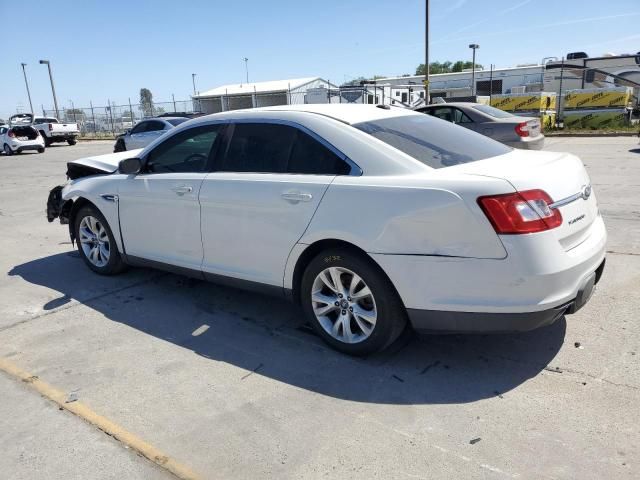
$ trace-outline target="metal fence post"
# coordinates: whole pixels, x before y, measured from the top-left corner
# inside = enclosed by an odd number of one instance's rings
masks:
[[[492,75],[493,77],[493,64],[490,64],[490,100],[489,105],[491,105],[492,97],[492,89],[493,83],[492,85],[493,80]]]
[[[92,103],[92,101],[90,101],[90,105],[92,116],[93,125],[94,135],[97,136],[97,127],[95,118],[94,109]]]
[[[77,123],[76,111],[73,100],[71,101],[73,117],[74,119],[74,123],[78,124]]]
[[[134,119],[130,97],[128,97],[128,99],[130,110],[130,115],[132,127],[133,127],[134,121]]]
[[[561,70],[560,78],[559,91],[557,103],[556,128],[557,127],[559,127],[560,121],[560,112],[563,101],[562,98],[562,86],[563,82],[564,62],[565,58],[563,55],[562,59]]]
[[[174,113],[175,112],[177,112],[175,100],[175,97],[173,93],[172,94],[172,98],[174,110],[173,108]]]
[[[290,83],[288,83],[288,104],[291,105],[291,92]]]

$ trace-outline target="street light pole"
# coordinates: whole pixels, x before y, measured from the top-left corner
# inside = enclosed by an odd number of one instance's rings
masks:
[[[49,74],[52,91],[54,103],[54,107],[56,112],[56,117],[59,117],[59,111],[57,101],[54,84],[52,74],[51,68],[49,60],[40,60],[39,63],[42,64],[46,64],[48,68],[48,72]]]
[[[479,45],[477,44],[471,44],[470,43],[469,48],[473,49],[472,64],[472,96],[476,96],[475,70],[476,66],[476,51],[479,47]]]
[[[247,85],[249,83],[248,70],[248,59],[247,57],[243,57],[243,61],[245,62],[246,80]]]
[[[30,106],[30,111],[33,115],[33,109],[29,86],[26,74],[26,70],[25,69],[26,63],[21,63],[22,68],[27,92]]]
[[[430,72],[429,59],[429,12],[430,14],[429,0],[426,0],[425,11],[425,78],[424,82],[425,98],[425,104],[430,104],[429,98],[430,94],[429,77]]]

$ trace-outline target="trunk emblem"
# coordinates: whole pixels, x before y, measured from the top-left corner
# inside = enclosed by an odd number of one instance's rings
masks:
[[[585,200],[587,200],[590,196],[592,192],[592,188],[591,185],[584,185],[581,192],[581,197]]]

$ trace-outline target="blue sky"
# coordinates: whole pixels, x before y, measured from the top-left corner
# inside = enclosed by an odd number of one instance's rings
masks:
[[[37,63],[42,57],[51,60],[60,108],[73,100],[76,106],[105,105],[108,99],[123,105],[129,97],[136,103],[140,87],[150,88],[156,100],[187,99],[192,90],[191,73],[196,73],[197,89],[202,91],[226,83],[236,83],[245,79],[243,57],[248,57],[250,82],[319,75],[337,84],[358,76],[413,74],[424,55],[424,0],[347,0],[295,1],[281,0],[207,1],[65,0],[63,8],[51,9],[56,1],[29,0],[23,3],[12,0],[0,0],[0,18],[13,19],[2,23],[2,63],[0,69],[0,119],[14,113],[18,105],[29,108],[20,63],[25,61],[35,110],[42,104],[51,109],[52,101],[46,67]],[[607,52],[624,53],[640,51],[640,0],[431,0],[431,60],[470,59],[469,43],[479,43],[478,64],[504,66],[541,61],[543,57],[581,50],[595,56]],[[26,21],[19,21],[19,10],[27,11]]]

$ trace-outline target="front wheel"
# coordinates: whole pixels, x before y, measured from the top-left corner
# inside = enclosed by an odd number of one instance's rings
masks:
[[[117,274],[124,270],[126,267],[118,251],[113,234],[104,216],[93,205],[86,205],[80,209],[75,218],[75,233],[78,250],[81,256],[90,269],[99,274],[104,275],[112,275]]]
[[[312,260],[304,272],[300,288],[302,306],[307,317],[318,334],[330,345],[340,351],[352,355],[366,355],[382,350],[396,340],[406,326],[406,311],[395,289],[382,270],[370,259],[356,251],[346,248],[325,251]]]
[[[45,152],[45,148],[43,147],[39,147],[41,148],[38,148],[37,152],[40,153],[40,154]]]
[[[76,144],[77,142],[77,140],[75,139],[68,139],[67,141],[68,145],[72,146]]]
[[[118,138],[116,142],[114,148],[114,153],[125,151],[126,151],[126,146],[123,139],[122,138]]]

